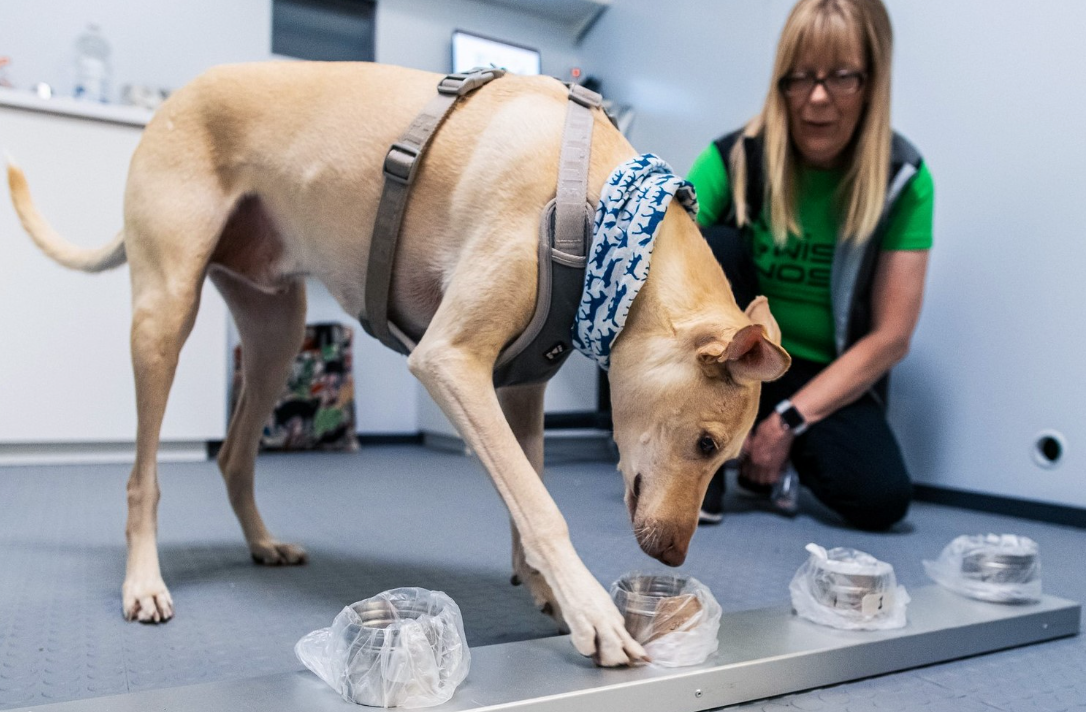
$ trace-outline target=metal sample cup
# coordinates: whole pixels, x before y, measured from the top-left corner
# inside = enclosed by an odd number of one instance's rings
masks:
[[[946,546],[935,561],[924,561],[924,569],[933,581],[963,596],[999,603],[1024,603],[1040,599],[1040,550],[1032,538],[1011,534],[977,534],[959,536]]]
[[[716,652],[719,646],[718,633],[722,610],[708,588],[692,577],[679,575],[632,572],[615,581],[610,590],[612,598],[623,615],[626,628],[633,638],[643,645],[652,663],[666,667],[677,667],[700,664]]]
[[[701,610],[701,605],[691,589],[688,577],[668,575],[648,575],[634,574],[625,576],[615,582],[612,595],[619,609],[623,613],[627,630],[639,643],[647,643],[679,628]]]
[[[881,561],[864,552],[849,548],[835,548],[828,550],[812,542],[805,547],[810,556],[798,569],[789,586],[793,607],[798,616],[819,624],[846,630],[886,630],[904,627],[907,623],[906,608],[910,598],[904,587],[897,584],[893,568],[889,563]]]
[[[947,545],[936,560],[923,562],[925,569],[930,577],[944,587],[971,598],[1000,603],[1024,603],[1039,600],[1041,596],[1041,564],[1038,544],[1026,537],[1009,534],[997,535],[960,535]]]
[[[350,702],[377,707],[427,707],[447,702],[467,674],[470,664],[470,654],[465,638],[460,610],[445,593],[418,588],[401,588],[387,591],[344,608],[329,627],[315,631],[302,638],[295,647],[296,654],[303,663]]]
[[[867,565],[864,573],[842,571],[843,563],[830,559],[814,562],[811,583],[811,594],[819,603],[833,609],[854,611],[866,616],[873,616],[892,607],[895,587],[895,581],[892,567],[885,562],[877,561]],[[855,568],[857,564],[851,564],[850,568]]]
[[[432,649],[440,640],[440,633],[433,624],[436,620],[427,606],[416,601],[395,603],[381,599],[371,599],[353,605],[352,609],[358,614],[359,624],[345,627],[342,635],[349,648],[345,678],[344,695],[356,702],[365,705],[383,707],[401,706],[407,697],[414,677],[409,658],[412,653],[406,650],[404,621],[418,621],[419,625],[412,628],[421,634]]]
[[[1037,553],[1001,553],[998,549],[988,548],[972,552],[963,557],[961,568],[962,576],[979,581],[1002,584],[1015,583],[1029,583],[1039,576],[1039,559]]]

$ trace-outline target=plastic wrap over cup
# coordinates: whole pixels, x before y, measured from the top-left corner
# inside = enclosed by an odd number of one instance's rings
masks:
[[[798,615],[819,624],[841,629],[864,630],[884,630],[904,627],[906,623],[906,607],[910,599],[904,587],[897,584],[892,566],[863,552],[847,548],[835,548],[828,551],[822,547],[812,543],[805,548],[811,555],[797,571],[790,585],[792,605]]]
[[[633,638],[643,646],[654,664],[666,667],[679,667],[700,664],[716,652],[719,646],[718,633],[722,610],[708,588],[692,577],[676,575],[630,572],[611,585],[611,596],[625,619],[625,626]]]
[[[1000,603],[1021,603],[1039,600],[1042,592],[1039,546],[1029,538],[1008,534],[1001,535],[989,534],[957,537],[945,547],[936,561],[925,560],[923,564],[930,578],[946,588],[971,598]]]
[[[397,588],[347,606],[336,616],[331,627],[313,631],[294,645],[297,658],[348,701],[370,706],[415,708],[434,706],[448,701],[469,672],[470,658],[459,607],[444,593],[418,588]]]

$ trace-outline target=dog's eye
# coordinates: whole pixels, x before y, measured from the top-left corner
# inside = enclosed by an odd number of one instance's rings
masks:
[[[717,448],[716,442],[710,435],[703,435],[698,442],[698,448],[701,453],[706,456],[710,456],[716,452]]]

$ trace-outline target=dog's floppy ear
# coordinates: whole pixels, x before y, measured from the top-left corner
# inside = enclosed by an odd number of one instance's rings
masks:
[[[756,327],[761,327],[764,337],[753,341],[751,346],[737,344],[739,334],[733,343],[737,353],[744,348],[743,354],[730,362],[729,369],[734,378],[740,379],[770,381],[781,377],[791,365],[791,357],[781,346],[781,332],[778,324],[772,314],[766,296],[757,296],[746,308],[745,313]]]
[[[754,324],[739,330],[728,344],[716,336],[703,340],[697,349],[697,361],[709,378],[722,378],[726,374],[739,381],[765,381],[778,379],[790,366],[790,357],[780,346],[766,338],[764,325]]]
[[[709,377],[722,377],[725,370],[733,379],[741,381],[772,381],[782,376],[789,369],[791,362],[790,356],[780,345],[781,334],[779,326],[770,311],[766,297],[758,296],[748,307],[745,313],[753,324],[739,330],[728,344],[716,336],[704,337],[698,342],[697,355],[699,364]]]
[[[760,323],[755,323],[740,330],[728,346],[723,363],[729,374],[737,381],[773,381],[782,376],[788,369],[791,363],[790,356],[779,344],[768,338],[766,326]],[[777,342],[780,337],[778,328],[776,335]],[[777,326],[770,315],[773,326]]]

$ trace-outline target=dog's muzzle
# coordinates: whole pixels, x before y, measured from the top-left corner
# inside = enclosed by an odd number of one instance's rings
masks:
[[[669,566],[676,567],[684,563],[693,533],[693,529],[685,526],[664,522],[650,520],[642,523],[635,522],[636,537],[641,548],[645,553]]]

